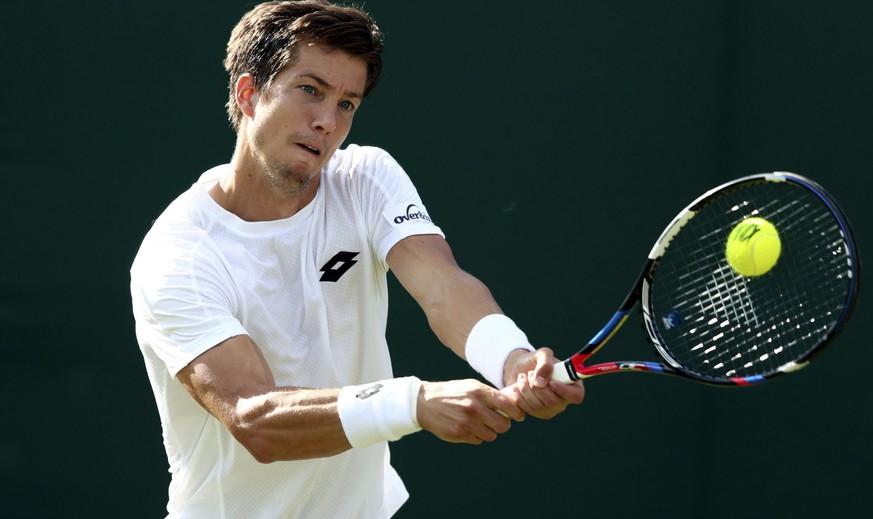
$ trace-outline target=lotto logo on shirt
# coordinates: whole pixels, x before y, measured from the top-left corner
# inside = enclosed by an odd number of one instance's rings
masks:
[[[431,219],[424,209],[415,204],[405,204],[388,210],[384,215],[395,225],[400,225],[407,222],[424,221],[429,223],[433,223]]]

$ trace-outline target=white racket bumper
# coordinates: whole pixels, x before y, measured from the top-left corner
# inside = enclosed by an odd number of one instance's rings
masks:
[[[792,361],[787,363],[784,365],[779,367],[778,370],[783,373],[789,373],[797,371],[805,367],[809,364],[809,361],[801,362],[796,362]]]

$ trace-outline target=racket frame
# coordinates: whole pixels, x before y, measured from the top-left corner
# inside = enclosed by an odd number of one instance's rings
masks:
[[[554,378],[568,383],[602,374],[620,372],[647,372],[673,375],[711,385],[726,386],[751,386],[784,374],[794,372],[808,365],[813,356],[822,351],[846,326],[854,309],[860,286],[860,261],[854,236],[845,213],[832,197],[817,183],[800,175],[787,172],[773,172],[742,177],[715,187],[700,196],[673,218],[653,246],[640,275],[622,304],[605,326],[577,353],[555,365]],[[843,234],[852,268],[852,275],[847,302],[835,324],[815,347],[799,358],[785,364],[767,374],[741,377],[715,377],[702,374],[683,368],[671,355],[667,346],[658,333],[651,310],[647,304],[654,274],[660,261],[672,240],[700,209],[728,190],[738,189],[748,184],[761,182],[793,182],[813,193],[825,204],[834,216]],[[587,365],[586,361],[608,342],[626,322],[633,311],[640,303],[644,327],[650,343],[664,362],[628,361],[616,361]]]

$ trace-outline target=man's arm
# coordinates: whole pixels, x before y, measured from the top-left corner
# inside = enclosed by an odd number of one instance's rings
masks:
[[[388,255],[388,263],[397,278],[425,312],[430,326],[441,341],[461,358],[466,358],[466,343],[471,330],[485,316],[503,313],[488,288],[479,280],[459,267],[447,242],[439,235],[414,235],[397,242]],[[511,352],[504,366],[503,376],[506,387],[502,392],[513,397],[517,405],[527,413],[543,418],[550,418],[563,411],[568,404],[581,402],[585,394],[582,383],[566,384],[551,381],[552,365],[558,361],[549,348],[542,348],[533,353],[522,349]]]
[[[233,435],[259,462],[266,463],[281,460],[307,459],[334,455],[352,448],[343,431],[337,410],[338,389],[325,389],[321,390],[275,386],[272,373],[259,348],[249,336],[241,335],[226,340],[202,354],[179,372],[177,378],[196,401],[224,424]]]
[[[341,389],[310,389],[294,387],[276,387],[272,374],[258,346],[248,336],[242,335],[226,340],[202,354],[179,372],[177,378],[196,401],[224,424],[233,435],[259,462],[266,463],[282,460],[294,460],[331,456],[352,448],[342,422],[338,402]],[[417,420],[420,426],[446,441],[476,444],[494,440],[498,434],[507,431],[511,422],[506,416],[516,419],[523,419],[523,413],[510,398],[475,380],[444,382],[422,382],[416,401]]]
[[[414,235],[401,240],[389,252],[387,258],[388,264],[401,284],[411,295],[423,310],[430,326],[440,341],[460,357],[465,358],[465,346],[469,332],[480,319],[490,314],[502,314],[502,310],[495,301],[489,289],[482,282],[459,267],[447,242],[440,235]]]

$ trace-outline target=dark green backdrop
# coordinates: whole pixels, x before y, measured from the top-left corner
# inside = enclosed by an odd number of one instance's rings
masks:
[[[387,34],[386,72],[382,83],[360,112],[350,141],[385,147],[407,168],[464,267],[481,277],[534,341],[568,355],[592,335],[622,299],[653,239],[678,209],[706,188],[736,176],[771,170],[792,170],[819,180],[844,204],[866,253],[873,223],[868,193],[873,115],[873,3],[866,1],[700,1],[432,2],[369,0],[367,5]],[[168,480],[159,424],[133,331],[126,274],[140,239],[162,208],[204,169],[229,159],[234,137],[224,118],[225,82],[221,61],[228,32],[251,2],[80,2],[5,0],[0,8],[0,69],[4,73],[0,149],[3,237],[0,303],[2,426],[0,434],[0,516],[162,518]],[[399,517],[543,517],[546,513],[590,517],[704,517],[846,517],[863,515],[871,488],[873,393],[867,380],[873,358],[866,291],[851,326],[842,338],[806,371],[748,391],[717,389],[662,377],[627,375],[589,380],[587,402],[550,422],[528,420],[491,445],[448,445],[423,432],[394,444],[394,461],[413,494]],[[438,346],[410,298],[394,283],[390,336],[398,373],[437,379],[471,376],[472,370]],[[617,349],[646,347],[632,326],[615,339]]]

